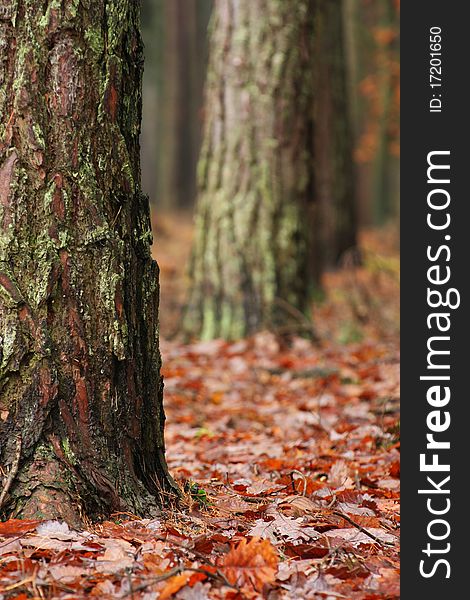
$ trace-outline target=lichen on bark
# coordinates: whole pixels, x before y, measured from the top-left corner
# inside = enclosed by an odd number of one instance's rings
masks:
[[[175,489],[164,460],[162,388],[158,342],[158,268],[150,253],[151,231],[148,200],[140,189],[139,141],[141,106],[142,46],[139,31],[138,3],[131,0],[70,0],[66,2],[14,2],[8,18],[0,11],[0,343],[0,465],[0,490],[15,461],[15,439],[22,439],[18,473],[1,508],[4,514],[61,516],[71,521],[85,515],[96,517],[117,509],[142,513],[156,508],[165,494]]]

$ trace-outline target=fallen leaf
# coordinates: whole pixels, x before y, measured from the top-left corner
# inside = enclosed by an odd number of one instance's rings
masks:
[[[31,520],[11,519],[4,522],[0,522],[0,536],[17,536],[24,533],[30,532],[35,530],[37,526],[40,521],[36,520]]]
[[[106,598],[113,598],[117,597],[116,587],[109,579],[105,579],[104,581],[99,581],[90,593],[91,596],[98,596]]]
[[[308,575],[316,570],[316,567],[313,565],[311,560],[287,560],[280,563],[279,566],[277,576],[277,580],[282,581],[286,581],[292,577],[293,575],[298,576],[301,574]]]
[[[328,483],[330,487],[334,489],[351,487],[353,485],[353,481],[349,475],[350,469],[347,463],[342,460],[337,460],[332,466],[328,478]]]
[[[257,520],[255,526],[250,529],[249,534],[255,536],[262,538],[269,539],[274,543],[283,540],[294,543],[300,543],[303,541],[310,541],[318,539],[320,535],[316,530],[311,527],[304,525],[303,521],[300,517],[295,519],[285,516],[277,515],[272,521],[266,522],[261,519]]]
[[[89,572],[85,567],[80,567],[64,564],[56,565],[49,566],[48,571],[50,575],[54,579],[65,583],[69,583],[75,580],[80,577],[84,576]]]
[[[69,549],[71,545],[68,541],[60,540],[55,538],[51,538],[35,535],[37,536],[29,536],[21,539],[21,545],[24,547],[30,547],[36,549],[46,550],[63,551]],[[28,555],[28,552],[25,554]]]
[[[276,484],[272,482],[266,481],[259,481],[249,486],[246,490],[246,494],[255,496],[271,494],[271,493],[284,488],[286,486]]]
[[[280,509],[286,511],[291,512],[295,516],[300,516],[306,514],[311,514],[318,513],[319,509],[318,505],[308,498],[303,496],[287,496],[282,502],[279,506]]]
[[[21,551],[22,547],[19,539],[15,539],[9,540],[7,539],[6,541],[2,542],[0,542],[0,556],[14,552],[16,552]]]
[[[174,576],[169,579],[159,596],[159,600],[165,600],[175,594],[188,583],[190,576],[190,572],[184,572]]]
[[[335,529],[327,531],[323,535],[332,538],[337,538],[350,543],[354,546],[362,544],[375,544],[374,540],[366,534],[355,528],[344,528],[342,529]],[[368,528],[368,531],[383,542],[390,543],[397,543],[397,538],[390,534],[379,528]]]
[[[46,521],[41,523],[37,526],[36,531],[39,535],[50,538],[67,541],[74,539],[74,540],[78,539],[77,533],[70,531],[69,527],[66,522],[52,521]]]
[[[115,573],[119,571],[130,567],[134,564],[134,560],[133,556],[129,554],[129,551],[119,545],[114,545],[107,548],[102,556],[99,556],[96,560],[95,568],[97,572],[106,573]],[[123,540],[118,540],[119,542],[123,542]]]
[[[246,586],[252,586],[256,591],[261,591],[264,584],[274,583],[276,571],[278,564],[278,556],[273,546],[268,540],[264,540],[254,537],[248,543],[245,537],[240,543],[229,551],[225,556],[222,563],[222,571],[230,582],[235,585]]]
[[[208,600],[209,596],[210,584],[206,583],[197,582],[193,587],[185,587],[180,591],[178,593],[176,597],[179,600]]]

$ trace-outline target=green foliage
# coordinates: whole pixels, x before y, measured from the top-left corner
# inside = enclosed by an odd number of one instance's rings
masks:
[[[190,480],[185,483],[184,488],[186,492],[190,494],[191,498],[198,503],[201,508],[208,507],[211,503],[208,498],[206,491],[196,483]]]

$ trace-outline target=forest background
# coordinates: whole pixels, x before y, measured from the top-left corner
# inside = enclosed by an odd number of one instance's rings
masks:
[[[322,295],[331,284],[337,289],[330,300],[341,305],[330,323],[340,341],[363,337],[368,320],[386,334],[398,332],[398,294],[396,284],[398,276],[399,220],[399,104],[400,100],[399,31],[399,0],[345,0],[339,5],[341,11],[346,94],[339,117],[349,121],[354,165],[354,182],[353,199],[356,221],[353,226],[367,266],[366,271],[355,273],[356,289],[344,306],[337,285],[349,296],[351,271],[347,269],[346,279],[338,275],[338,268],[351,263],[351,252],[331,260],[324,278]],[[143,4],[142,27],[146,58],[143,89],[143,119],[141,143],[143,189],[150,197],[155,236],[162,236],[162,242],[153,245],[162,272],[161,325],[164,337],[178,333],[184,304],[187,299],[188,267],[194,231],[194,212],[197,195],[197,167],[202,139],[205,113],[204,94],[209,47],[208,29],[212,8],[212,0],[145,0]],[[320,243],[329,244],[327,235]],[[321,328],[323,320],[316,324]]]

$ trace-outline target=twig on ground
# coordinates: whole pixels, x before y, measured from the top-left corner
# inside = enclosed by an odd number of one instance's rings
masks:
[[[145,582],[134,588],[121,597],[127,597],[136,592],[142,591],[151,585],[155,584],[187,571],[204,574],[209,578],[222,583],[227,586],[238,591],[239,588],[230,583],[224,575],[217,569],[214,573],[203,568],[188,567],[182,566],[178,566],[159,576],[150,578]]]
[[[293,475],[295,474],[299,476],[302,480],[304,485],[302,493],[302,497],[306,495],[307,487],[307,480],[306,476],[300,471],[295,469],[291,471],[290,476],[291,480],[294,480]],[[297,493],[295,489],[295,484],[294,487],[294,492]]]
[[[333,510],[332,512],[333,514],[342,518],[358,529],[360,531],[369,537],[376,542],[385,545],[392,546],[395,545],[391,542],[382,540],[377,536],[372,533],[357,523],[346,514],[338,510]]]

